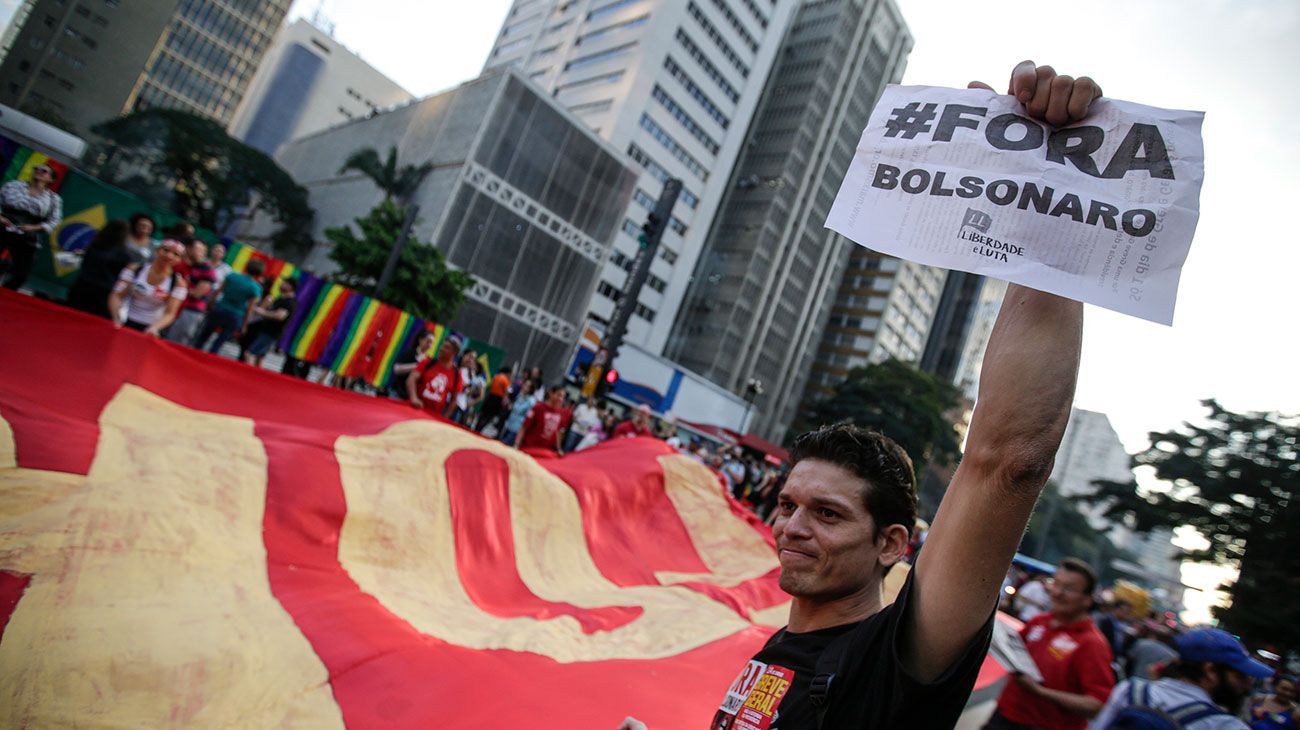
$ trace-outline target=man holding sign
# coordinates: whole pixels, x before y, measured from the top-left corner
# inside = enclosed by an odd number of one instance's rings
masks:
[[[796,462],[780,495],[774,534],[781,566],[780,585],[794,597],[788,623],[738,674],[710,727],[722,730],[830,728],[951,728],[963,710],[988,647],[999,589],[1051,467],[1070,413],[1079,359],[1082,325],[1082,304],[1020,286],[1009,287],[985,355],[978,402],[963,459],[944,498],[918,562],[893,604],[884,606],[881,580],[906,551],[916,512],[915,478],[909,457],[889,438],[850,426],[828,427],[799,437],[791,458]],[[1025,61],[1014,69],[1009,91],[1025,114],[1055,126],[1083,119],[1102,91],[1089,78],[1074,79]],[[629,717],[623,728],[645,727]]]

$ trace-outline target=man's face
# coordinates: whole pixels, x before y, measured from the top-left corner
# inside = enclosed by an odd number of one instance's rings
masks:
[[[1276,683],[1275,693],[1279,700],[1285,703],[1294,703],[1296,699],[1296,686],[1291,682],[1286,680],[1282,680]]]
[[[226,250],[225,246],[221,244],[215,244],[210,250],[210,260],[214,262],[219,262],[224,261]]]
[[[444,342],[439,353],[439,359],[447,363],[454,361],[458,350],[454,343],[448,342]]]
[[[863,500],[864,480],[844,468],[824,461],[807,459],[798,463],[791,472],[779,496],[777,517],[773,528],[781,569],[779,583],[782,589],[793,596],[828,601],[838,599],[868,588],[874,580],[878,582],[882,545],[877,542],[875,521],[866,510]]]
[[[557,388],[552,390],[548,396],[548,402],[550,406],[557,408],[563,406],[565,394],[562,389]]]
[[[1059,567],[1053,578],[1047,581],[1046,586],[1053,610],[1058,615],[1069,617],[1078,616],[1086,613],[1091,605],[1091,597],[1087,590],[1087,579],[1084,575]]]
[[[206,260],[207,251],[206,244],[197,240],[190,243],[188,250],[188,258],[191,263],[198,263]]]
[[[633,421],[639,426],[644,427],[648,426],[650,418],[650,414],[644,411],[638,410],[634,415]]]
[[[1250,694],[1253,688],[1253,684],[1251,678],[1243,672],[1226,667],[1214,667],[1206,670],[1217,677],[1216,683],[1210,688],[1209,693],[1213,702],[1229,712],[1235,714],[1239,712],[1244,701]]]

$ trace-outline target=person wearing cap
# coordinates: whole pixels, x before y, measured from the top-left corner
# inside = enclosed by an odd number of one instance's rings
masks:
[[[651,425],[652,413],[648,405],[642,404],[636,410],[631,419],[620,424],[614,429],[612,436],[614,438],[644,436],[654,436]]]
[[[1116,726],[1117,721],[1154,711],[1174,719],[1186,730],[1249,730],[1249,726],[1235,716],[1252,687],[1252,678],[1262,679],[1273,675],[1273,669],[1253,659],[1239,640],[1221,629],[1203,628],[1186,632],[1174,639],[1179,658],[1165,669],[1161,679],[1153,681],[1136,678],[1126,680],[1118,685],[1104,707],[1089,726],[1089,730],[1103,730]]]
[[[463,387],[455,364],[455,360],[460,350],[460,344],[454,337],[448,337],[443,340],[437,359],[427,360],[418,368],[411,371],[407,378],[407,391],[410,402],[415,406],[433,415],[449,419],[455,403],[455,397]]]

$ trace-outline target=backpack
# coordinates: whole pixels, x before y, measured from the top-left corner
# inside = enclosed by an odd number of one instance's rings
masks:
[[[1184,730],[1188,725],[1211,716],[1228,714],[1218,707],[1204,701],[1196,701],[1168,709],[1157,708],[1151,704],[1151,681],[1132,678],[1127,689],[1128,706],[1119,711],[1106,726],[1104,730]]]

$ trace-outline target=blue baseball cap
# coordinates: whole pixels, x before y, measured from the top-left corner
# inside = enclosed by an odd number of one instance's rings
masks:
[[[1175,641],[1181,660],[1193,662],[1210,662],[1224,665],[1242,672],[1254,678],[1263,679],[1273,676],[1274,670],[1266,664],[1252,659],[1244,646],[1239,640],[1223,630],[1211,628],[1202,628],[1188,631],[1176,637]]]

